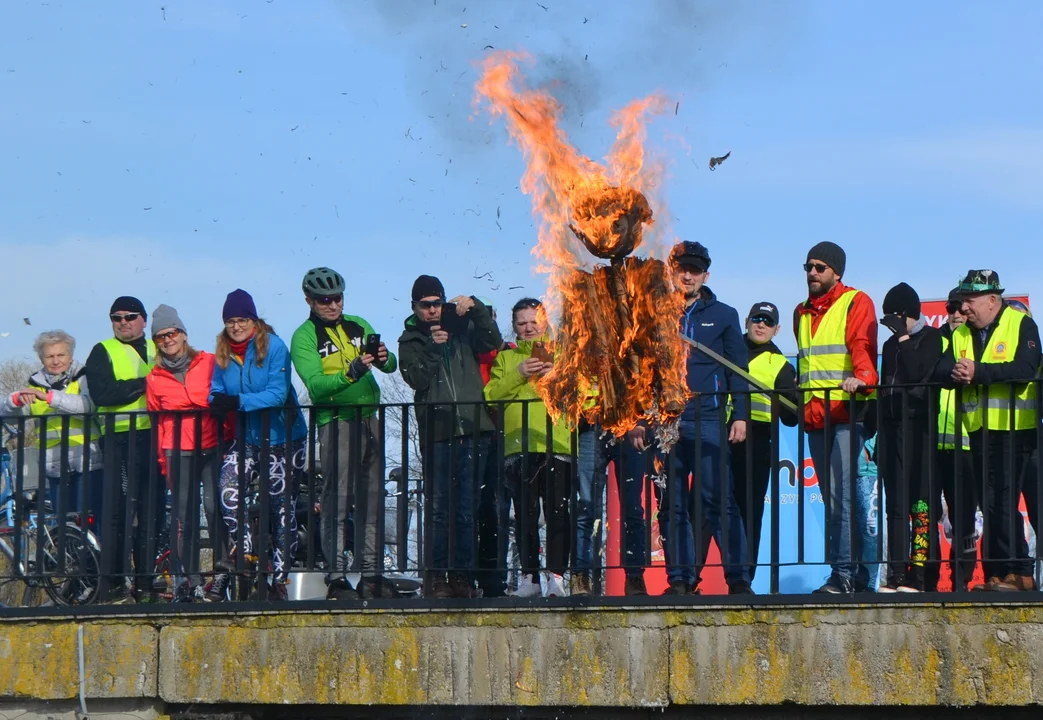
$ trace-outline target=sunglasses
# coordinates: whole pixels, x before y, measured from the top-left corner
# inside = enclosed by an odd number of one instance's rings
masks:
[[[444,305],[444,301],[442,300],[426,301],[422,300],[417,302],[418,307],[425,310],[442,307]]]
[[[763,315],[759,315],[750,318],[750,324],[762,324],[770,328],[777,326],[777,321],[772,318]]]
[[[954,314],[958,313],[962,314],[962,303],[950,303],[946,305],[946,309],[949,314]]]
[[[154,340],[161,342],[165,342],[173,339],[178,336],[181,331],[179,330],[174,330],[167,332],[158,334],[154,336]]]
[[[138,319],[141,315],[141,313],[133,313],[117,314],[115,313],[110,315],[110,320],[115,323],[125,322],[132,322]]]
[[[343,294],[338,294],[338,295],[318,297],[313,299],[317,304],[325,306],[336,304],[341,304],[343,301]]]
[[[821,263],[809,263],[804,263],[803,267],[804,271],[810,273],[814,269],[818,273],[822,273],[826,271],[829,267],[828,265]]]

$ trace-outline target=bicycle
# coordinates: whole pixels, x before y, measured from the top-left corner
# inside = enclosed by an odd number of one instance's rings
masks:
[[[10,468],[10,453],[5,448],[0,455],[0,549],[14,567],[14,577],[0,579],[0,584],[18,580],[25,584],[22,605],[31,605],[38,589],[42,588],[53,603],[60,606],[89,605],[97,599],[100,579],[100,546],[94,533],[82,527],[80,515],[71,512],[62,524],[47,501],[42,504],[43,518],[39,518],[37,489],[25,490],[16,498]],[[16,563],[15,538],[21,538],[21,560]],[[62,542],[61,526],[64,526],[64,547],[60,549]]]

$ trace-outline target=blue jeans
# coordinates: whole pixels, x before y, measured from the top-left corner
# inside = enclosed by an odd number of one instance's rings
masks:
[[[853,581],[856,573],[856,568],[852,554],[852,484],[857,476],[858,459],[864,445],[864,429],[861,423],[837,425],[831,428],[831,450],[828,462],[826,457],[827,439],[824,430],[808,430],[807,434],[810,451],[826,504],[826,524],[829,554],[826,559],[832,568],[832,573],[835,578]],[[866,517],[868,508],[858,508],[858,517]],[[852,433],[854,433],[853,455],[851,444]],[[855,493],[857,501],[862,495]],[[830,472],[823,472],[828,467]]]
[[[603,478],[607,466],[597,463],[597,428],[590,428],[578,434],[577,471],[576,534],[574,561],[575,569],[581,571],[590,571],[593,566],[595,520],[602,517],[602,502]]]
[[[701,494],[704,531],[714,537],[721,551],[725,577],[730,586],[750,583],[747,562],[746,535],[734,494],[734,482],[731,476],[728,449],[721,447],[719,419],[704,419],[698,424],[682,422],[680,426],[680,438],[670,454],[666,489],[661,493],[659,520],[667,561],[667,577],[669,582],[682,581],[693,587],[696,583],[695,558],[696,553],[690,510],[691,491],[697,486]],[[695,467],[697,437],[701,438],[700,465]],[[725,493],[722,497],[721,472],[726,476]]]
[[[480,441],[480,448],[475,448],[473,437],[467,436],[434,443],[430,467],[432,540],[431,544],[432,562],[431,569],[437,572],[452,571],[466,574],[476,569],[475,548],[475,492],[478,481],[484,477],[485,451],[487,440]],[[450,564],[450,514],[453,520],[452,560]]]
[[[855,512],[858,518],[867,518],[867,522],[860,526],[861,550],[858,556],[856,579],[865,582],[869,590],[876,591],[880,585],[881,567],[881,559],[878,546],[878,534],[885,532],[886,523],[882,522],[880,509],[885,505],[876,498],[878,479],[876,475],[860,475],[857,479],[856,497],[859,505]],[[881,485],[880,492],[884,492]]]

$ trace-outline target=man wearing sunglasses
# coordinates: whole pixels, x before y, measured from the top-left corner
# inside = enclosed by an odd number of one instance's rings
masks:
[[[382,576],[383,546],[377,537],[378,513],[384,512],[384,486],[381,463],[385,452],[377,416],[381,391],[371,369],[390,374],[396,370],[396,360],[365,319],[344,313],[345,280],[337,271],[321,266],[308,271],[302,281],[304,299],[310,310],[309,318],[294,332],[291,342],[291,360],[308,393],[315,411],[321,466],[325,481],[322,495],[321,542],[327,565],[327,599],[384,598],[395,597],[393,585]],[[360,587],[352,588],[345,578],[345,530],[349,514],[363,527],[363,546],[354,550],[362,580]],[[352,478],[357,478],[353,493]]]
[[[474,297],[458,296],[447,306],[443,285],[437,277],[420,275],[412,287],[412,309],[398,342],[402,376],[415,393],[416,413],[426,482],[431,482],[431,562],[425,584],[430,597],[474,597],[473,571],[476,567],[474,496],[484,475],[484,467],[495,426],[485,405],[484,384],[480,367],[480,355],[502,348],[503,339],[487,307]],[[454,534],[449,532],[449,522],[454,522]]]
[[[852,485],[856,480],[858,463],[866,435],[865,420],[870,417],[868,401],[876,395],[868,388],[877,384],[877,327],[875,308],[868,295],[844,284],[841,279],[846,269],[846,254],[840,246],[828,241],[812,246],[803,265],[810,297],[794,309],[794,330],[798,346],[798,379],[804,394],[804,421],[813,462],[826,505],[829,558],[832,572],[828,580],[816,593],[851,594],[856,570],[852,550],[853,514],[851,505]],[[854,417],[848,413],[852,396],[855,401]]]
[[[132,599],[135,595],[126,596],[120,578],[127,561],[127,551],[132,552],[137,593],[151,593],[151,575],[155,561],[147,556],[147,527],[152,524],[154,541],[158,537],[165,499],[160,481],[150,483],[151,469],[154,459],[151,447],[151,425],[146,402],[146,379],[156,358],[156,347],[144,334],[148,316],[141,301],[134,297],[124,296],[115,299],[110,310],[113,337],[99,343],[92,349],[85,366],[90,396],[100,415],[101,440],[105,469],[105,483],[102,493],[102,508],[92,508],[103,530],[102,571],[107,579],[112,600]],[[132,538],[125,538],[125,529],[129,518],[135,518]]]
[[[747,533],[751,582],[756,573],[765,499],[774,455],[772,447],[772,395],[767,393],[755,393],[750,396],[750,421],[745,442],[734,444],[731,452],[736,502]],[[749,373],[765,387],[773,389],[794,404],[798,402],[795,370],[773,341],[779,332],[779,314],[776,304],[761,301],[751,308],[746,321],[745,345],[749,355]],[[779,420],[789,428],[797,424],[796,412],[777,403]]]
[[[986,532],[982,543],[983,567],[988,582],[971,589],[995,591],[1030,591],[1036,589],[1024,534],[1023,518],[1018,508],[1024,471],[1036,446],[1036,384],[1041,358],[1039,331],[1033,319],[1004,305],[1002,297],[1003,289],[995,270],[970,270],[959,286],[967,322],[954,330],[950,347],[936,367],[935,379],[961,389],[962,431],[969,435],[973,467],[981,470],[978,489],[986,519]]]

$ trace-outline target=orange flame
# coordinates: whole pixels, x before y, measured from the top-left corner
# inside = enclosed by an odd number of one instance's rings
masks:
[[[492,117],[503,117],[511,137],[521,149],[527,164],[519,187],[531,197],[540,232],[535,250],[540,271],[550,274],[548,303],[551,316],[561,316],[555,331],[555,368],[539,384],[540,393],[554,417],[564,415],[573,427],[582,417],[619,436],[645,418],[666,424],[679,417],[687,397],[685,378],[686,349],[678,335],[678,323],[685,306],[662,261],[627,256],[643,244],[642,226],[653,224],[653,213],[647,197],[657,190],[662,170],[645,158],[646,116],[667,109],[667,99],[656,94],[630,103],[610,118],[618,134],[603,166],[578,152],[558,124],[561,107],[550,94],[525,87],[518,63],[529,58],[521,53],[499,52],[485,58],[475,101],[484,100]],[[611,261],[588,272],[592,255]]]

